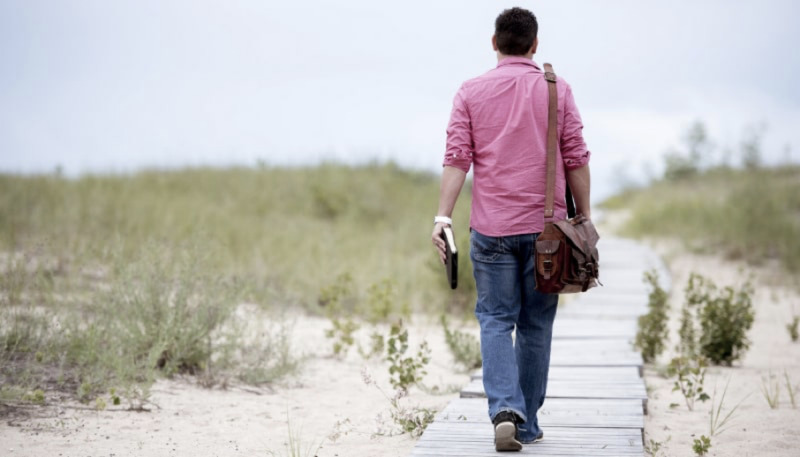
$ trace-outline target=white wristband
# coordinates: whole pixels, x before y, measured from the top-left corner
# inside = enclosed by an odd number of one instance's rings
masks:
[[[442,216],[435,216],[434,221],[434,223],[444,223],[448,225],[452,226],[452,220],[450,217]]]

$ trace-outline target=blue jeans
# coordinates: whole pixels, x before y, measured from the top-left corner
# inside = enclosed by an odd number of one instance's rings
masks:
[[[544,403],[549,367],[553,323],[557,308],[558,294],[541,294],[535,290],[534,265],[534,245],[539,233],[497,237],[490,237],[472,230],[470,238],[471,252],[478,297],[475,312],[481,331],[481,350],[483,362],[483,382],[489,405],[489,415],[492,420],[500,411],[512,411],[525,421],[519,428],[519,441],[532,442],[540,432],[536,414]],[[516,327],[516,339],[512,343],[512,333]]]

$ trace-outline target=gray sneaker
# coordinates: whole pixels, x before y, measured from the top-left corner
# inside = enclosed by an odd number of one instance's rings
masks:
[[[502,411],[495,416],[493,421],[495,432],[495,445],[496,451],[520,451],[523,445],[517,439],[517,416],[512,412]]]

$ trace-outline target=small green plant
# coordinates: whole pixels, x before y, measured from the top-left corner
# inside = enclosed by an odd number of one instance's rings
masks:
[[[792,341],[797,342],[800,337],[800,333],[799,329],[800,323],[800,315],[795,315],[790,323],[786,325],[786,327]]]
[[[116,392],[116,388],[112,387],[109,392],[111,401],[113,405],[117,406],[121,404],[121,400],[119,396],[118,396]]]
[[[345,357],[355,342],[354,333],[360,328],[359,324],[350,317],[354,307],[355,297],[353,279],[350,273],[346,272],[339,275],[329,284],[321,289],[318,296],[318,304],[324,309],[332,324],[332,328],[325,330],[325,336],[333,341],[333,354],[339,357]]]
[[[638,329],[635,341],[635,347],[641,351],[643,360],[647,363],[653,362],[663,351],[668,334],[668,295],[660,286],[658,282],[658,274],[655,269],[644,273],[644,280],[650,287],[648,306],[649,310],[647,314],[640,316],[638,320]]]
[[[711,439],[702,434],[699,439],[694,439],[692,448],[696,455],[701,456],[706,455],[711,447]]]
[[[436,411],[431,408],[425,408],[417,406],[409,407],[404,407],[400,404],[400,400],[407,395],[407,391],[400,389],[395,397],[391,402],[392,407],[390,415],[395,424],[399,426],[403,433],[407,433],[415,438],[420,437],[426,428],[435,418]]]
[[[662,448],[665,444],[671,440],[671,435],[663,442],[657,441],[651,438],[648,441],[644,446],[644,449],[648,456],[653,457],[664,457],[664,454],[660,454]]]
[[[349,272],[345,272],[338,275],[332,282],[321,289],[318,295],[317,301],[320,307],[323,307],[328,317],[334,317],[338,316],[344,311],[352,310],[355,301],[354,284],[352,276]]]
[[[333,340],[333,351],[336,356],[344,357],[355,342],[354,334],[359,328],[359,324],[353,320],[348,318],[334,318],[331,320],[332,328],[326,330],[324,335],[328,338]]]
[[[364,349],[359,343],[358,350],[359,354],[365,359],[370,359],[382,355],[385,349],[386,344],[385,339],[383,335],[377,331],[373,331],[369,336],[370,340],[368,349]]]
[[[23,400],[39,405],[44,405],[45,401],[45,395],[43,389],[35,389],[35,390],[28,392],[24,395]]]
[[[421,381],[426,373],[426,366],[430,360],[430,350],[425,340],[419,346],[416,356],[405,356],[409,346],[408,341],[408,331],[403,326],[402,320],[398,322],[392,325],[387,343],[387,351],[385,360],[390,364],[389,368],[390,382],[395,389],[407,390],[409,386],[413,385]]]
[[[367,321],[374,324],[381,322],[385,322],[392,317],[407,317],[410,313],[407,303],[398,304],[395,290],[396,288],[396,281],[389,279],[384,279],[379,282],[372,284],[367,291],[367,297],[364,308],[363,313]]]
[[[706,372],[707,362],[701,357],[697,358],[677,357],[672,359],[668,367],[668,376],[678,376],[672,390],[681,392],[688,408],[692,412],[695,401],[706,402],[709,398],[703,387]]]
[[[796,409],[796,401],[795,394],[797,388],[792,383],[786,370],[784,370],[784,375],[785,383],[792,407],[794,409]]]
[[[697,347],[699,353],[712,363],[728,365],[742,357],[751,344],[746,335],[755,320],[752,302],[753,288],[749,282],[745,283],[741,289],[736,290],[729,286],[720,290],[711,280],[695,273],[691,273],[686,289],[686,302],[689,308],[694,309],[694,316],[699,322],[700,329],[698,342],[687,340],[695,334],[691,310],[685,313],[686,319],[681,326],[681,346],[685,348]]]
[[[710,414],[709,429],[709,436],[712,437],[719,435],[727,430],[728,423],[732,420],[737,409],[747,397],[747,395],[729,411],[723,416],[722,413],[725,399],[730,381],[729,377],[724,388],[718,404],[716,400],[716,385],[712,397],[712,402]]]
[[[292,422],[287,409],[287,427],[288,433],[286,442],[284,444],[285,453],[278,454],[273,451],[268,451],[269,454],[274,457],[311,457],[316,456],[322,445],[321,441],[317,444],[312,443],[304,446],[302,440],[302,430],[293,426]]]
[[[482,367],[482,360],[480,343],[476,337],[468,333],[457,330],[452,330],[449,328],[446,316],[442,315],[440,320],[445,336],[446,343],[456,363],[466,371]]]
[[[415,438],[421,436],[425,429],[434,419],[436,412],[434,409],[417,406],[405,406],[402,401],[409,394],[406,388],[396,388],[394,396],[390,397],[381,388],[371,377],[366,370],[362,370],[362,379],[366,385],[372,385],[389,401],[390,407],[390,417],[394,423],[393,427],[385,428],[379,414],[378,429],[373,435],[380,436],[391,436],[399,434],[407,433]]]
[[[300,368],[301,359],[295,356],[291,343],[291,334],[289,325],[284,322],[271,325],[259,332],[258,337],[250,341],[236,341],[235,347],[241,355],[239,361],[231,368],[236,368],[236,378],[250,385],[259,385],[271,382],[294,373]]]
[[[780,391],[780,386],[777,378],[770,370],[768,376],[761,376],[761,391],[771,410],[772,409],[777,409],[779,405]]]

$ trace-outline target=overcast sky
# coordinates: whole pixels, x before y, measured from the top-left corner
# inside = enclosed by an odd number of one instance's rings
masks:
[[[494,19],[503,8],[518,5],[533,10],[540,22],[540,48],[533,60],[553,62],[556,71],[571,84],[585,124],[585,136],[593,155],[596,197],[606,195],[624,181],[660,172],[663,152],[680,144],[680,135],[695,119],[704,121],[719,150],[736,150],[746,129],[765,124],[764,155],[773,164],[790,157],[800,162],[800,33],[797,26],[800,1],[777,1],[521,1],[514,3],[454,0],[383,2],[372,0],[247,1],[149,0],[0,0],[0,172],[48,172],[60,166],[69,174],[206,164],[313,164],[325,159],[357,163],[376,158],[426,170],[440,170],[451,100],[460,83],[497,65],[490,43]]]

